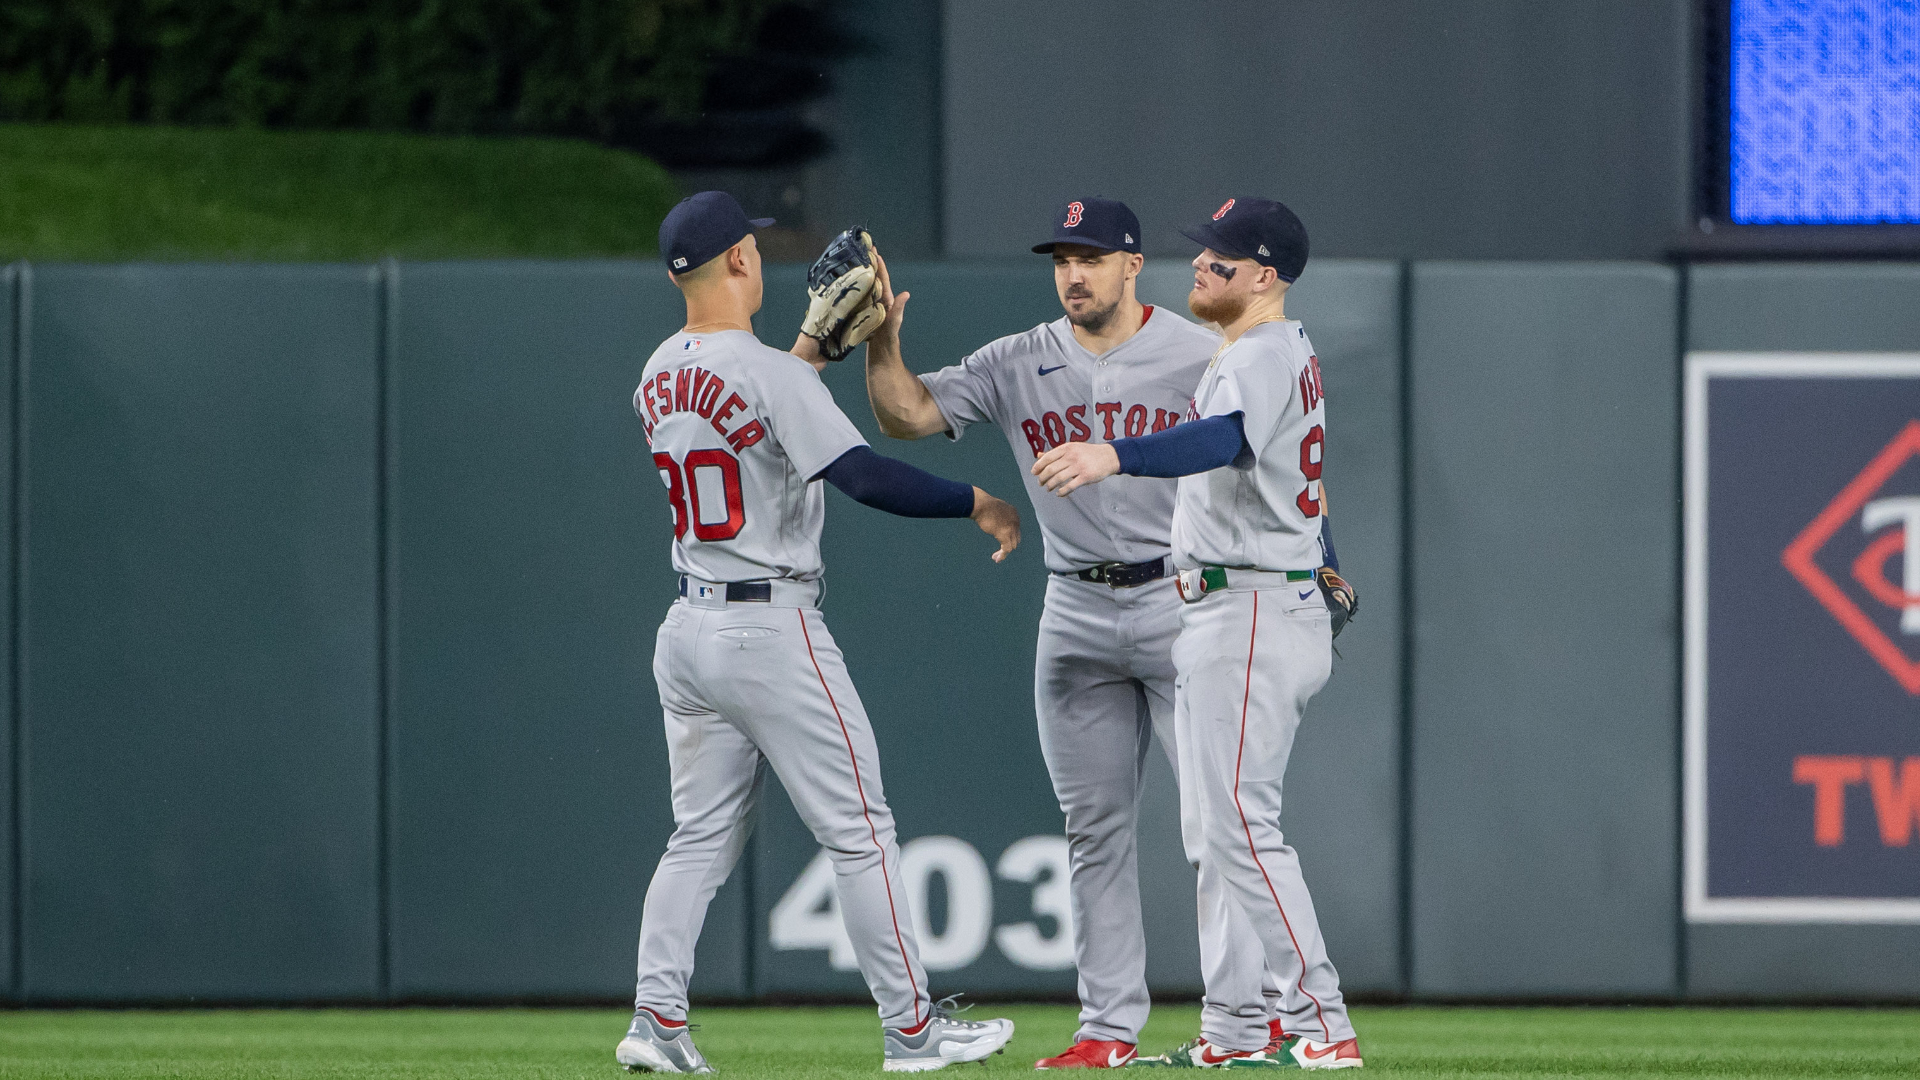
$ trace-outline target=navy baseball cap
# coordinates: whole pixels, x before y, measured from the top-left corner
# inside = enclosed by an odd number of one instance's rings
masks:
[[[1239,258],[1247,258],[1275,269],[1281,278],[1290,283],[1297,279],[1307,262],[1309,251],[1308,238],[1303,224],[1289,208],[1276,201],[1260,198],[1230,199],[1207,222],[1178,230],[1187,238],[1217,252]]]
[[[697,268],[731,248],[754,229],[769,227],[776,222],[773,218],[749,219],[737,201],[730,195],[721,191],[706,191],[685,198],[666,215],[659,229],[659,250],[670,271],[685,272]]]
[[[1098,197],[1069,201],[1063,204],[1054,218],[1053,240],[1033,246],[1032,252],[1049,255],[1058,244],[1074,244],[1114,251],[1140,253],[1140,226],[1134,213],[1122,202]]]

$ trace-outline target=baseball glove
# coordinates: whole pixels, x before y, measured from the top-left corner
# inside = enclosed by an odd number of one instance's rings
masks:
[[[829,361],[841,360],[885,321],[886,309],[881,306],[873,243],[866,229],[858,227],[843,231],[830,242],[808,271],[809,306],[800,332],[819,341],[822,355]]]
[[[1317,571],[1316,578],[1332,620],[1332,635],[1337,638],[1347,622],[1357,614],[1357,593],[1342,577],[1329,567],[1322,567]]]

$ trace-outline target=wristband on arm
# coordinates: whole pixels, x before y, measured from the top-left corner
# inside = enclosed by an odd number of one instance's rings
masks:
[[[1331,532],[1330,517],[1323,512],[1321,518],[1320,544],[1323,554],[1322,565],[1331,569],[1337,573],[1339,569],[1339,563]]]
[[[974,495],[972,486],[936,476],[906,463],[877,454],[870,447],[862,445],[847,451],[817,476],[859,503],[897,516],[921,518],[965,518],[973,514]]]
[[[1110,443],[1119,459],[1120,472],[1129,475],[1169,478],[1196,474],[1227,466],[1246,467],[1253,463],[1253,453],[1244,436],[1242,413],[1234,413],[1181,423],[1159,432],[1140,437],[1115,440]]]

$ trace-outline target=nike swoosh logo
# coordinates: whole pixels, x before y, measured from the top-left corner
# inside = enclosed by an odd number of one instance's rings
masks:
[[[1050,368],[1042,366],[1037,368],[1038,374],[1043,377],[1053,372],[1063,369],[1066,365],[1063,364]]]
[[[1303,600],[1307,600],[1313,595],[1311,590],[1299,593],[1299,599]]]
[[[1327,1057],[1335,1053],[1338,1048],[1338,1044],[1328,1045],[1324,1050],[1316,1053],[1311,1046],[1304,1046],[1302,1049],[1304,1056],[1309,1059],[1316,1060]]]
[[[1107,1063],[1107,1067],[1112,1068],[1120,1068],[1134,1057],[1134,1053],[1130,1053],[1123,1055],[1118,1051],[1109,1051],[1109,1057]]]
[[[1218,1057],[1213,1056],[1211,1052],[1211,1048],[1207,1047],[1202,1049],[1199,1056],[1203,1063],[1210,1065],[1220,1064],[1233,1059],[1234,1055],[1230,1054]]]

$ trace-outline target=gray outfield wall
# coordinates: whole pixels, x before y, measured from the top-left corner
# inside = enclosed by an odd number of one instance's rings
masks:
[[[667,833],[666,766],[649,670],[650,635],[674,588],[663,554],[669,521],[627,399],[652,343],[680,323],[676,294],[651,262],[300,266],[16,266],[6,270],[9,600],[0,947],[19,1002],[611,999],[627,995],[641,895]],[[1665,267],[1655,265],[1324,262],[1304,277],[1290,307],[1314,332],[1333,405],[1327,484],[1364,609],[1301,736],[1287,811],[1336,961],[1356,994],[1437,998],[1920,997],[1920,927],[1692,926],[1678,909],[1678,360],[1685,349],[1920,349],[1920,269],[1904,266]],[[1037,535],[1004,567],[967,523],[894,520],[831,496],[828,616],[874,719],[941,990],[1067,996],[1054,876],[1061,828],[1033,734],[1030,657],[1043,577]],[[838,966],[812,844],[771,782],[755,842],[710,913],[696,988],[707,999],[859,994],[858,976]],[[1044,262],[906,265],[909,362],[923,370],[1058,313]],[[1150,757],[1142,859],[1155,987],[1173,996],[1197,990],[1190,874],[1181,863],[1166,768]],[[856,362],[826,375],[843,406],[884,452],[1008,493],[1017,469],[997,432],[904,445],[874,434]],[[797,322],[800,268],[773,268],[760,328],[777,345]],[[1182,267],[1152,263],[1143,294],[1179,309]]]

